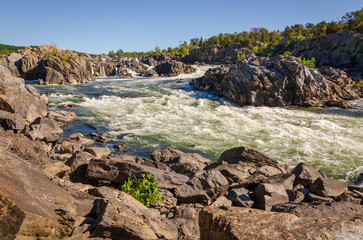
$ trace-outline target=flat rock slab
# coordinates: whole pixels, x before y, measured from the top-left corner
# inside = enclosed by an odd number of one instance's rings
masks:
[[[199,216],[200,236],[201,240],[207,240],[211,239],[216,240],[257,239],[289,239],[304,240],[327,239],[361,239],[363,236],[363,222],[360,220],[351,221],[337,218],[318,218],[312,217],[300,218],[292,214],[272,212],[254,209],[235,207],[215,207],[209,206],[202,209]]]
[[[106,147],[88,147],[84,149],[84,151],[89,153],[98,158],[106,157],[110,155],[111,153],[110,149]]]

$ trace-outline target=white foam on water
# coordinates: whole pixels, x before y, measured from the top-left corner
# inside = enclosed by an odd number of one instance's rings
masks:
[[[349,179],[352,174],[363,170],[363,139],[362,118],[348,115],[326,113],[322,111],[312,111],[302,108],[296,109],[272,107],[240,107],[208,93],[195,92],[185,83],[178,83],[177,79],[182,79],[186,81],[192,78],[202,76],[208,67],[198,67],[196,73],[170,78],[157,78],[109,79],[93,83],[92,87],[98,91],[108,93],[97,97],[88,97],[83,93],[76,95],[83,100],[77,103],[83,108],[88,110],[89,116],[81,116],[83,120],[91,120],[96,124],[108,129],[110,137],[116,140],[122,135],[129,134],[123,140],[126,145],[142,151],[151,151],[168,145],[188,151],[196,151],[215,159],[224,151],[230,148],[240,146],[248,146],[257,150],[272,158],[290,165],[295,165],[301,161],[309,162],[319,167],[329,175],[338,178]],[[72,101],[71,93],[55,96],[59,100]]]

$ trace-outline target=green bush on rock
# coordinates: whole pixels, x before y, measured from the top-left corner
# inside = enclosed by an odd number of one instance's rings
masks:
[[[132,180],[128,178],[128,182],[127,180],[121,187],[121,190],[131,195],[140,202],[147,207],[149,207],[152,203],[156,202],[156,201],[161,203],[162,195],[158,193],[157,181],[153,181],[153,174],[149,173],[145,174],[142,174],[142,180]]]
[[[306,60],[304,56],[302,54],[299,58],[299,59],[303,65],[313,68],[316,68],[316,62],[315,58],[309,59],[311,60]]]

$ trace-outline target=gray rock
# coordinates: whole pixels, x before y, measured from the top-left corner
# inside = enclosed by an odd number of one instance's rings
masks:
[[[285,186],[283,187],[287,190],[292,190],[293,188],[294,181],[295,179],[295,175],[293,174],[278,174],[267,178],[264,181],[263,179],[263,183],[279,184],[280,185]]]

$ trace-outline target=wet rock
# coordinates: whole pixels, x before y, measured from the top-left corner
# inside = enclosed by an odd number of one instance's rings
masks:
[[[178,233],[176,226],[169,220],[148,209],[131,196],[126,193],[120,192],[119,200],[112,200],[104,201],[104,209],[97,220],[96,227],[91,237],[96,237],[116,239],[156,239],[160,238],[169,239],[177,239]]]
[[[203,169],[209,164],[210,164],[210,160],[205,158],[198,154],[194,153],[185,153],[179,150],[168,147],[168,148],[163,149],[155,151],[151,154],[151,158],[156,161],[164,163],[170,167],[173,170],[178,173],[185,174],[193,173]]]
[[[295,182],[296,184],[300,184],[306,187],[307,188],[309,188],[312,183],[318,178],[322,176],[321,175],[317,169],[313,166],[307,163],[303,162],[301,162],[293,169],[292,173],[295,174],[296,177]]]
[[[158,187],[164,189],[174,189],[183,184],[187,182],[190,179],[184,175],[178,174],[172,171],[168,171],[146,166],[144,165],[131,162],[126,162],[109,159],[92,159],[88,165],[87,174],[89,178],[99,180],[106,180],[122,184],[129,178],[132,179],[140,179],[143,177],[140,175],[147,173],[152,173],[154,176],[154,180],[158,182]]]
[[[272,206],[278,204],[285,203],[289,201],[289,198],[286,191],[284,186],[277,183],[274,184],[270,183],[260,183],[254,192],[256,199],[256,204],[258,208],[265,210],[271,210]]]
[[[347,188],[347,183],[340,181],[332,179],[324,178],[325,179],[318,177],[311,186],[311,191],[321,196],[330,197],[336,197],[342,194]]]
[[[227,198],[231,200],[235,206],[245,207],[249,207],[250,209],[254,203],[254,202],[249,196],[249,190],[248,190],[244,188],[233,188],[228,191],[228,193]]]
[[[77,119],[77,115],[73,112],[64,111],[58,110],[54,111],[50,111],[48,114],[48,118],[52,119],[55,122],[59,125],[62,125],[67,124]]]
[[[199,217],[200,235],[201,240],[214,239],[214,240],[239,239],[269,239],[273,238],[280,239],[307,239],[311,240],[318,239],[361,238],[363,234],[361,230],[363,226],[363,222],[359,220],[352,221],[336,218],[318,218],[314,217],[304,218],[300,218],[292,214],[285,213],[269,212],[256,209],[233,207],[226,207],[222,208],[209,206],[204,208],[200,213]]]
[[[175,189],[175,197],[181,202],[198,203],[210,203],[214,199],[219,196],[221,196],[225,194],[228,188],[228,181],[219,171],[215,170],[211,170],[203,173],[198,174],[191,178],[187,183],[180,186]]]
[[[109,156],[111,153],[110,149],[106,147],[88,147],[84,149],[84,151],[91,154],[97,158],[101,158]]]
[[[48,142],[53,142],[59,139],[63,134],[63,130],[55,123],[50,119],[48,118],[38,118],[30,125],[28,130],[26,130],[26,135],[30,137],[33,140],[39,139]]]

